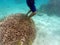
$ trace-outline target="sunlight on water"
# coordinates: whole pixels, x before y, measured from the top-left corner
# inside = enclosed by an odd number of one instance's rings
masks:
[[[37,31],[36,38],[34,41],[33,45],[60,45],[60,17],[59,17],[54,14],[54,16],[52,13],[50,17],[49,14],[40,14],[40,11],[39,14],[38,14],[33,17],[33,21],[34,19],[36,26],[36,31],[37,29],[36,33]],[[11,14],[20,13],[25,13],[26,14],[29,9],[28,6],[27,6],[25,1],[23,0],[22,1],[18,0],[0,0],[0,19],[4,18],[4,16],[7,16]],[[46,4],[47,4],[48,1],[46,0],[36,0],[36,2],[37,8],[41,6],[40,5],[44,4],[42,3]],[[24,2],[24,3],[23,4],[23,2]],[[45,2],[46,2],[47,3],[45,3]],[[45,8],[44,7],[44,9],[45,9]],[[49,10],[48,9],[48,11],[49,11]],[[57,12],[57,11],[56,10],[56,12]],[[44,13],[45,13],[45,12],[44,11]]]

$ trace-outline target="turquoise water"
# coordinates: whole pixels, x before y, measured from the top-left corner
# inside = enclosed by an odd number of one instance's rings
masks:
[[[26,0],[0,0],[0,18],[4,17],[5,16],[9,15],[9,14],[15,14],[15,13],[25,13],[26,14],[28,11],[29,10],[28,6],[26,5]],[[36,2],[36,8],[38,8],[43,3],[43,1],[41,0],[41,4],[39,0],[34,1]],[[46,1],[47,2],[47,1]],[[37,3],[38,2],[38,3]],[[45,2],[44,2],[45,3]]]
[[[47,5],[49,2],[49,0],[35,0],[36,4],[35,3],[37,10],[37,14],[33,17],[31,18],[35,21],[37,33],[36,36],[36,38],[33,44],[34,45],[60,45],[60,17],[58,15],[54,14],[49,13],[51,14],[50,15],[45,13],[44,12],[46,11],[42,12],[40,10],[41,5],[45,5],[43,4]],[[26,0],[0,0],[0,19],[2,19],[7,16],[13,14],[18,13],[22,13],[26,14],[27,13],[29,9],[27,5],[26,4]],[[48,8],[52,6],[50,4],[50,6]],[[49,9],[48,11],[50,11]],[[56,1],[57,0],[55,0],[55,1]],[[56,11],[57,13],[57,10]],[[53,11],[52,10],[52,12],[53,12]]]

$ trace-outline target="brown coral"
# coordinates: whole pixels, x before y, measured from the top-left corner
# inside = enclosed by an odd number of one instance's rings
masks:
[[[7,17],[3,22],[4,23],[0,24],[0,45],[30,45],[30,44],[35,38],[35,28],[33,20],[28,18],[28,17],[23,14],[15,14],[15,15]]]

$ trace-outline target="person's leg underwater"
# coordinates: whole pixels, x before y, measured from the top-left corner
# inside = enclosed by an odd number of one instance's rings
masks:
[[[26,15],[28,15],[31,11],[32,10],[29,10]]]
[[[30,18],[36,14],[36,9],[34,0],[27,0],[27,4],[30,9],[30,10],[27,14],[27,15],[31,12],[33,12],[29,15],[29,19]]]

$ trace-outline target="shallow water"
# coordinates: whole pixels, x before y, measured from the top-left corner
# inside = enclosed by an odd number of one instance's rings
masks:
[[[40,14],[37,13],[34,17],[31,18],[35,21],[36,27],[36,31],[37,29],[36,33],[37,31],[36,38],[34,41],[33,45],[60,45],[60,17],[56,16],[57,15],[51,16],[46,15],[48,14],[42,14],[38,13]],[[27,13],[29,9],[27,5],[26,6],[26,1],[24,0],[0,0],[0,19],[2,19],[7,16],[11,14],[19,13],[23,13],[26,14]],[[36,0],[35,3],[36,1],[36,5],[37,9],[43,4],[48,4],[48,0]]]

